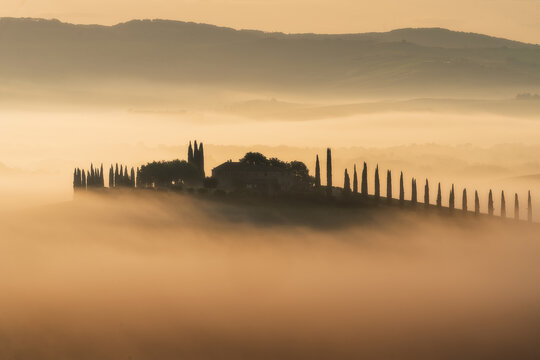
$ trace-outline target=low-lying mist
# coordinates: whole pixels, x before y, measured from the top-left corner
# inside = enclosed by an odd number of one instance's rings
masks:
[[[74,201],[0,215],[0,355],[2,359],[254,359],[344,358],[393,359],[533,359],[539,356],[540,288],[536,274],[540,273],[540,246],[537,227],[512,221],[469,221],[457,218],[431,217],[409,213],[297,205],[293,208],[254,202],[242,205],[169,194],[138,192],[132,195],[86,196]]]

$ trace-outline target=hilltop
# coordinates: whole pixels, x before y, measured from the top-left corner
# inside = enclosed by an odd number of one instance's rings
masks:
[[[250,30],[238,30],[210,25],[168,20],[135,20],[111,26],[67,24],[57,20],[0,18],[0,45],[3,50],[0,59],[0,80],[48,84],[59,84],[89,81],[96,83],[103,81],[137,81],[161,83],[171,85],[202,85],[221,86],[230,89],[306,91],[323,94],[359,95],[374,94],[426,94],[430,95],[488,91],[502,88],[521,89],[532,91],[540,87],[540,46],[472,33],[457,32],[439,28],[401,29],[383,33],[345,34],[338,35],[269,33]]]

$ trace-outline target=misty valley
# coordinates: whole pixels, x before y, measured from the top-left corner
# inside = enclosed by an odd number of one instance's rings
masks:
[[[365,33],[290,33],[249,30],[177,20],[127,20],[113,24],[77,24],[52,18],[0,17],[0,360],[356,359],[384,360],[539,359],[540,285],[540,45],[471,32],[447,12],[457,31],[436,27],[417,27]],[[222,2],[175,2],[175,10],[205,5],[215,16],[225,3],[239,17],[246,6],[269,7],[269,3],[226,0]],[[303,5],[294,11],[295,23],[306,20],[310,9],[322,8],[324,2]],[[483,18],[490,18],[501,3],[477,6],[471,1],[466,9],[480,8]],[[365,24],[370,5],[362,11],[353,11],[355,24]],[[443,6],[435,1],[414,7],[414,14]],[[519,13],[526,2],[513,4],[505,19]],[[118,16],[118,0],[111,0],[106,13]],[[22,13],[38,4],[23,0],[16,8]],[[297,2],[271,2],[274,11]],[[61,2],[65,12],[83,2]],[[402,19],[391,14],[392,5],[380,18]],[[157,10],[170,1],[151,3]],[[291,14],[280,12],[284,25]],[[502,34],[508,24],[496,24]],[[50,11],[62,1],[53,0]]]

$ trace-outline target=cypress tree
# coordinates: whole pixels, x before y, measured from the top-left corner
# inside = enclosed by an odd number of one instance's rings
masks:
[[[374,196],[375,194],[375,199],[377,202],[380,198],[380,182],[379,173],[378,164],[377,164],[375,172],[375,191]]]
[[[519,202],[518,195],[516,192],[515,197],[515,203],[514,218],[515,220],[519,220],[520,219],[519,208]]]
[[[415,206],[417,202],[417,194],[416,179],[413,178],[412,181],[412,185],[411,202],[414,207]]]
[[[125,185],[124,169],[123,165],[120,165],[120,172],[119,176],[121,181],[120,180],[120,185],[123,186]]]
[[[493,216],[494,214],[494,206],[492,190],[489,191],[488,202],[488,212],[489,216]]]
[[[532,222],[532,204],[531,193],[529,189],[528,194],[528,222]]]
[[[204,159],[204,150],[202,141],[199,145],[199,164],[200,172],[203,180],[205,178]]]
[[[506,206],[504,192],[503,190],[501,193],[501,217],[504,218],[506,217]]]
[[[103,164],[102,162],[100,169],[100,186],[103,187],[104,187],[104,175],[103,168]]]
[[[327,194],[328,196],[332,196],[332,164],[331,149],[327,147]]]
[[[401,206],[403,206],[404,202],[404,187],[403,176],[403,172],[401,172],[400,179],[400,186],[399,201]]]
[[[124,186],[130,186],[130,180],[127,165],[125,165],[124,168],[124,183],[123,181]]]
[[[462,201],[462,209],[465,214],[468,210],[467,197],[467,190],[465,189],[463,190]]]
[[[427,209],[429,206],[430,199],[429,194],[429,183],[427,178],[426,181],[425,185],[424,200],[424,204]]]
[[[318,153],[316,156],[315,175],[315,186],[316,188],[320,188],[321,186],[320,167]]]
[[[368,193],[367,174],[367,165],[365,161],[364,164],[362,174],[362,179],[361,188],[362,196],[367,199]]]
[[[345,169],[344,176],[344,187],[343,189],[345,194],[349,194],[351,192],[350,179],[347,169]]]
[[[140,181],[140,177],[141,171],[140,171],[139,167],[137,167],[136,172],[136,181],[135,185],[137,188],[141,187]]]
[[[131,169],[131,179],[130,184],[133,189],[135,186],[135,171],[133,167]]]
[[[114,186],[114,172],[112,164],[109,171],[109,188],[113,188]]]
[[[358,179],[356,167],[356,164],[354,164],[353,184],[353,191],[356,195],[358,192]]]
[[[194,155],[191,141],[189,142],[188,153],[188,163],[190,163],[190,164],[194,162]]]
[[[198,144],[196,140],[194,141],[193,152],[193,163],[198,169],[199,163],[199,153]]]
[[[75,190],[78,186],[77,177],[77,170],[75,167],[73,177],[73,187]]]
[[[436,206],[439,208],[443,207],[442,206],[442,198],[441,185],[439,181],[438,185],[438,189],[436,202]]]
[[[450,192],[449,201],[449,207],[450,211],[453,211],[455,207],[455,199],[454,190],[454,186],[452,183],[452,187]]]
[[[85,171],[83,168],[82,173],[82,180],[81,185],[84,191],[85,190],[87,189],[87,180]]]
[[[91,167],[90,171],[88,175],[87,185],[89,186],[93,186],[94,184],[94,170],[93,165],[91,162]]]
[[[477,217],[480,213],[480,202],[478,194],[478,191],[475,191],[475,214]]]
[[[392,199],[392,188],[391,171],[389,170],[387,170],[387,199],[388,203],[391,203]]]
[[[118,163],[116,163],[115,172],[115,187],[118,187],[120,184],[119,173]]]

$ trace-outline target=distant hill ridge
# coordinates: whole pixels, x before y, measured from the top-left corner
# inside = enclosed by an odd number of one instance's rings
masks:
[[[386,42],[392,42],[407,41],[421,46],[451,48],[494,47],[521,47],[540,46],[507,39],[469,32],[454,31],[438,27],[432,28],[407,28],[397,29],[386,32],[353,33],[335,34],[299,33],[266,32],[257,30],[234,29],[227,27],[222,27],[210,24],[158,19],[134,20],[110,26],[102,25],[79,25],[62,22],[56,19],[24,18],[1,17],[0,22],[0,29],[4,31],[10,27],[27,26],[29,30],[37,29],[54,32],[63,29],[72,31],[78,29],[79,34],[86,31],[96,31],[107,32],[111,30],[119,32],[130,30],[134,34],[150,36],[157,34],[148,33],[147,30],[153,30],[162,35],[192,35],[194,30],[199,35],[205,34],[215,36],[221,33],[225,38],[232,36],[259,38],[263,37],[292,38],[300,39],[305,38],[340,39]],[[144,33],[137,32],[144,29]],[[24,32],[20,35],[25,36]]]
[[[15,18],[0,18],[0,79],[54,82],[77,79],[138,79],[148,81],[163,81],[175,84],[213,84],[270,89],[342,91],[348,93],[399,92],[414,90],[425,91],[433,96],[435,89],[458,90],[469,88],[487,89],[509,86],[533,92],[540,87],[540,46],[472,33],[457,32],[439,28],[403,29],[380,33],[348,34],[296,34],[270,33],[253,30],[238,30],[210,25],[168,20],[135,20],[111,26],[93,25],[74,25],[54,20]]]

